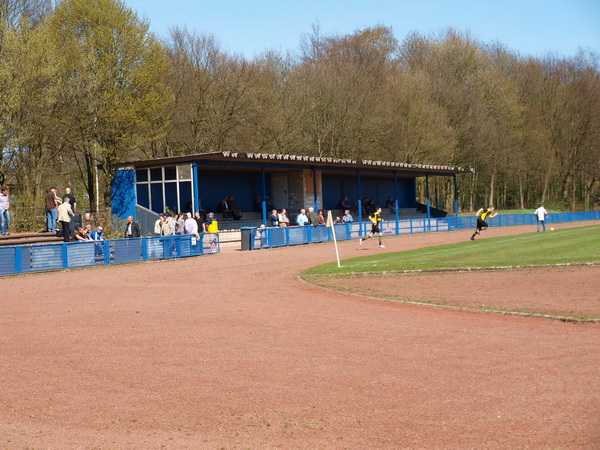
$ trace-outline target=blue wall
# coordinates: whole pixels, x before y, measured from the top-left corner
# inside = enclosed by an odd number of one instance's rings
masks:
[[[112,213],[120,218],[125,218],[130,215],[135,216],[136,196],[136,189],[135,170],[118,170],[114,178],[111,186],[112,208]]]
[[[344,196],[348,197],[348,202],[352,205],[358,196],[358,184],[357,177],[339,176],[327,174],[323,176],[323,205],[325,209],[335,209],[340,199]],[[368,177],[361,177],[361,193],[362,197],[375,198],[375,202],[384,208],[388,196],[395,197],[395,188],[393,180],[385,180]],[[398,201],[401,208],[415,207],[416,193],[416,179],[398,179]]]
[[[202,207],[207,212],[214,212],[217,205],[223,196],[233,195],[237,207],[242,211],[253,211],[254,195],[262,195],[262,186],[260,173],[229,172],[222,172],[217,174],[199,170],[198,175],[198,189]],[[270,189],[269,177],[267,174],[265,184],[268,196]]]

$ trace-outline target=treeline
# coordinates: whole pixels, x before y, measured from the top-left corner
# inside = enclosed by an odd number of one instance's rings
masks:
[[[586,50],[571,58],[552,56],[541,59],[521,56],[497,43],[481,43],[467,34],[451,29],[434,37],[415,33],[398,42],[389,28],[377,26],[342,36],[322,36],[316,27],[301,38],[297,54],[284,54],[268,51],[252,60],[223,51],[214,37],[175,28],[164,42],[149,32],[148,24],[118,0],[62,0],[55,5],[49,0],[0,0],[0,150],[2,154],[1,183],[14,183],[23,206],[38,206],[49,184],[81,186],[88,195],[92,211],[110,204],[110,183],[117,163],[140,158],[153,158],[216,151],[293,154],[472,167],[477,174],[459,177],[460,209],[472,210],[491,202],[502,208],[529,208],[541,202],[567,209],[597,208],[600,173],[600,82],[598,56]],[[432,178],[431,193],[436,206],[452,209],[452,179]]]

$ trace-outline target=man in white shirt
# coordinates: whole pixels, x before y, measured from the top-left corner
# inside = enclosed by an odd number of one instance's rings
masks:
[[[542,227],[544,232],[545,230],[546,232],[545,219],[548,215],[547,211],[546,210],[542,204],[540,207],[535,210],[534,215],[536,216],[537,222],[537,232],[541,231],[540,230],[540,224]]]
[[[297,217],[296,221],[298,226],[303,226],[308,224],[308,217],[307,217],[305,209],[301,209]]]
[[[198,225],[195,219],[193,219],[190,213],[186,213],[186,217],[184,223],[184,233],[187,234],[194,235],[198,240],[199,238],[198,229]]]

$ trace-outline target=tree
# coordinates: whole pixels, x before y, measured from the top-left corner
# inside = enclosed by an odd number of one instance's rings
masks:
[[[156,125],[169,106],[170,96],[167,87],[168,66],[163,48],[149,31],[147,22],[140,20],[123,2],[116,0],[66,0],[59,4],[50,21],[49,25],[56,38],[56,45],[62,56],[59,75],[61,86],[61,104],[60,119],[69,131],[69,146],[81,171],[93,211],[98,208],[98,168],[102,171],[104,184],[104,197],[108,204],[110,196],[110,185],[116,163],[133,158],[141,147],[163,136],[165,123],[157,130]]]

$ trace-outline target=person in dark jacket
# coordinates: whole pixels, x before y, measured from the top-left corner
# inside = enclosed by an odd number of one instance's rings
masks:
[[[128,216],[125,231],[125,238],[137,238],[141,236],[140,226],[136,221],[135,223],[133,216]]]

